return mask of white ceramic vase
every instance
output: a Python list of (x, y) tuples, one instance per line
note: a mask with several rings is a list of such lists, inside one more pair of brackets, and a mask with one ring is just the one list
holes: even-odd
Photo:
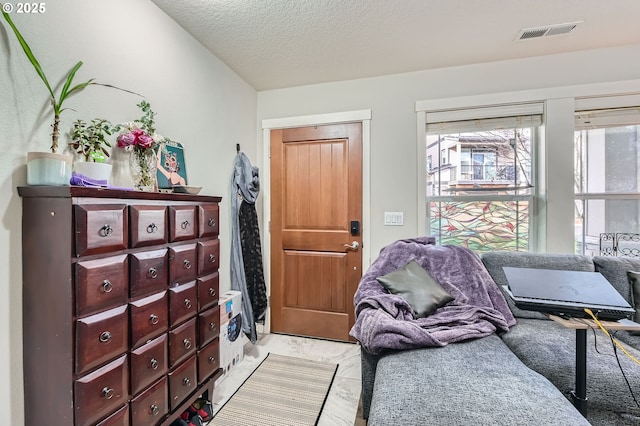
[(111, 175), (112, 168), (111, 164), (91, 162), (80, 162), (76, 161), (74, 165), (75, 172), (83, 175), (89, 178), (102, 181), (106, 181), (107, 186)]
[(27, 152), (27, 184), (33, 186), (43, 185), (62, 186), (69, 186), (72, 172), (73, 157), (69, 155), (46, 152)]

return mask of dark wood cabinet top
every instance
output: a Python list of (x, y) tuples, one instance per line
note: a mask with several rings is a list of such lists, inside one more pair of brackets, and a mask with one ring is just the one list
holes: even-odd
[(178, 201), (213, 202), (220, 202), (222, 197), (216, 196), (198, 195), (179, 193), (149, 192), (103, 188), (98, 188), (74, 186), (25, 186), (23, 187), (18, 187), (18, 193), (22, 198), (31, 197), (47, 197), (64, 198), (81, 197), (104, 198), (131, 199)]

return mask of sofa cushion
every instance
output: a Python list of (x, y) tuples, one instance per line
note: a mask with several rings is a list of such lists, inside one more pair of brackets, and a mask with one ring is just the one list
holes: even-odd
[[(526, 365), (543, 375), (568, 396), (567, 392), (575, 389), (576, 331), (549, 320), (519, 319), (518, 324), (500, 336), (506, 344)], [(589, 406), (587, 419), (593, 424), (640, 425), (640, 409), (635, 405), (619, 366), (610, 339), (600, 331), (587, 331), (587, 394)], [(618, 359), (631, 387), (637, 394), (640, 387), (640, 376), (637, 365), (623, 354), (621, 350), (617, 350)], [(637, 360), (640, 356), (640, 352), (630, 347), (625, 347)], [(602, 424), (602, 419), (616, 419), (615, 423), (607, 422)]]
[(411, 261), (394, 271), (382, 276), (377, 277), (378, 282), (391, 293), (402, 297), (410, 304), (413, 309), (415, 317), (419, 318), (426, 317), (438, 308), (453, 300), (453, 297), (436, 282), (427, 272), (424, 268), (414, 260)]
[(627, 301), (631, 303), (631, 293), (627, 273), (629, 271), (640, 271), (640, 258), (617, 257), (611, 256), (594, 256), (593, 261), (596, 271), (601, 273), (618, 291)]
[(394, 352), (381, 356), (377, 364), (374, 388), (367, 426), (412, 425), (530, 425), (585, 425), (589, 424), (563, 395), (547, 380), (524, 365), (495, 334), (487, 337), (443, 346)]
[[(563, 254), (539, 254), (523, 252), (498, 252), (489, 252), (481, 254), (481, 259), (489, 273), (500, 289), (504, 291), (502, 286), (509, 285), (503, 270), (504, 266), (515, 267), (564, 270), (585, 271), (594, 272), (594, 265), (590, 256)], [(538, 312), (522, 310), (516, 307), (509, 295), (505, 293), (505, 297), (514, 316), (521, 318), (530, 318), (545, 319), (544, 315)]]
[[(629, 282), (632, 306), (637, 310), (633, 318), (634, 322), (640, 323), (640, 272), (631, 271), (627, 271), (628, 280)], [(634, 331), (630, 334), (636, 335), (640, 335), (640, 332)]]

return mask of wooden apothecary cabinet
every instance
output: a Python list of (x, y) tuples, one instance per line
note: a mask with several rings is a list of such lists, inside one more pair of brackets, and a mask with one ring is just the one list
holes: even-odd
[(18, 191), (23, 200), (23, 350), (26, 424), (55, 426), (118, 425), (168, 425), (199, 396), (211, 398), (215, 381), (221, 373), (219, 366), (219, 318), (217, 303), (219, 291), (219, 197), (129, 191), (76, 187), (19, 187)]

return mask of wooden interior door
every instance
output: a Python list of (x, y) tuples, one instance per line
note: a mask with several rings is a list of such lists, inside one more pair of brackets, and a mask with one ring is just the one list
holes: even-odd
[(271, 131), (271, 305), (271, 330), (275, 332), (340, 340), (351, 340), (348, 333), (354, 322), (353, 297), (362, 274), (361, 234), (362, 210), (362, 123), (350, 123)]

